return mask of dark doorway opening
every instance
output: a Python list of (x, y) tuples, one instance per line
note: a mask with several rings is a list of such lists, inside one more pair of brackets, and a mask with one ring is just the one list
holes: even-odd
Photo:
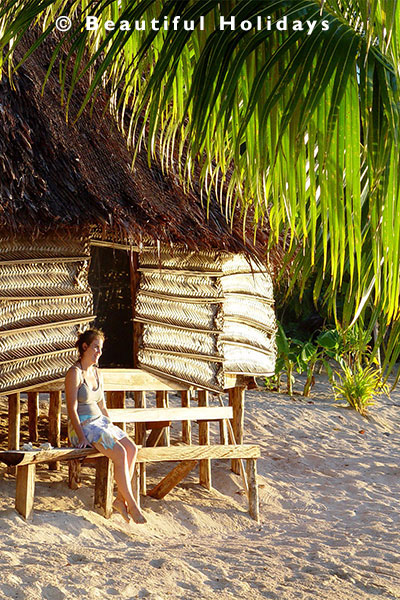
[(104, 332), (106, 339), (100, 363), (101, 367), (128, 368), (133, 368), (133, 331), (132, 306), (130, 280), (129, 253), (123, 250), (93, 246), (91, 253), (92, 258), (89, 274), (89, 283), (93, 292), (94, 308), (94, 314), (96, 315), (95, 326)]

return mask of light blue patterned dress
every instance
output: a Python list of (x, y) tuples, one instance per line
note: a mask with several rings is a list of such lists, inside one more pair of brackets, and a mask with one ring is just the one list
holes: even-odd
[[(96, 390), (92, 390), (85, 380), (82, 370), (78, 363), (71, 368), (76, 368), (80, 373), (81, 383), (77, 392), (77, 398), (78, 402), (77, 409), (78, 417), (84, 433), (89, 443), (100, 443), (104, 448), (111, 449), (115, 446), (115, 440), (119, 440), (126, 436), (125, 432), (121, 429), (113, 424), (101, 411), (98, 405), (101, 400), (104, 400), (104, 394), (103, 387), (96, 369), (97, 383), (98, 384)], [(68, 423), (68, 436), (71, 444), (76, 447), (79, 443), (79, 439), (69, 418)]]

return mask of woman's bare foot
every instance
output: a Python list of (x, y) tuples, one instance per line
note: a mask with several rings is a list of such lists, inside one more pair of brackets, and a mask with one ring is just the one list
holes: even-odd
[(124, 501), (118, 498), (116, 498), (113, 503), (113, 509), (121, 514), (125, 521), (129, 523), (130, 519), (126, 505)]
[(137, 506), (130, 506), (132, 507), (127, 507), (127, 511), (128, 513), (132, 518), (135, 523), (139, 524), (143, 524), (147, 522), (147, 520), (138, 508)]

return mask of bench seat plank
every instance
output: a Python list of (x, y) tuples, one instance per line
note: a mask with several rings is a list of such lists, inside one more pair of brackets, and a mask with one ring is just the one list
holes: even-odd
[[(200, 446), (177, 445), (179, 446), (161, 447), (139, 447), (137, 459), (138, 463), (147, 462), (154, 462), (211, 459), (238, 458), (260, 458), (260, 448), (256, 445), (222, 445)], [(89, 457), (103, 456), (92, 448), (79, 449), (77, 448), (56, 448), (58, 449), (31, 451), (4, 451), (0, 452), (0, 462), (3, 462), (10, 466), (21, 466), (29, 464), (37, 464), (49, 462), (57, 460), (69, 460)]]

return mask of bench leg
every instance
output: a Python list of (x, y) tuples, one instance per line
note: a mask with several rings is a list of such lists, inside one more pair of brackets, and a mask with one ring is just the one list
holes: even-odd
[(82, 464), (80, 459), (69, 460), (69, 472), (68, 485), (70, 489), (75, 490), (79, 488), (81, 484), (81, 468)]
[(36, 464), (30, 464), (22, 466), (16, 468), (16, 492), (15, 509), (26, 519), (31, 518), (33, 511), (33, 507), (35, 484), (35, 480)]
[(256, 459), (247, 459), (246, 464), (247, 478), (248, 484), (249, 512), (251, 517), (259, 523), (259, 501), (257, 479)]
[(94, 501), (94, 506), (99, 508), (105, 518), (110, 518), (112, 514), (112, 506), (114, 494), (114, 468), (112, 460), (104, 456), (97, 459), (96, 468), (95, 490)]

